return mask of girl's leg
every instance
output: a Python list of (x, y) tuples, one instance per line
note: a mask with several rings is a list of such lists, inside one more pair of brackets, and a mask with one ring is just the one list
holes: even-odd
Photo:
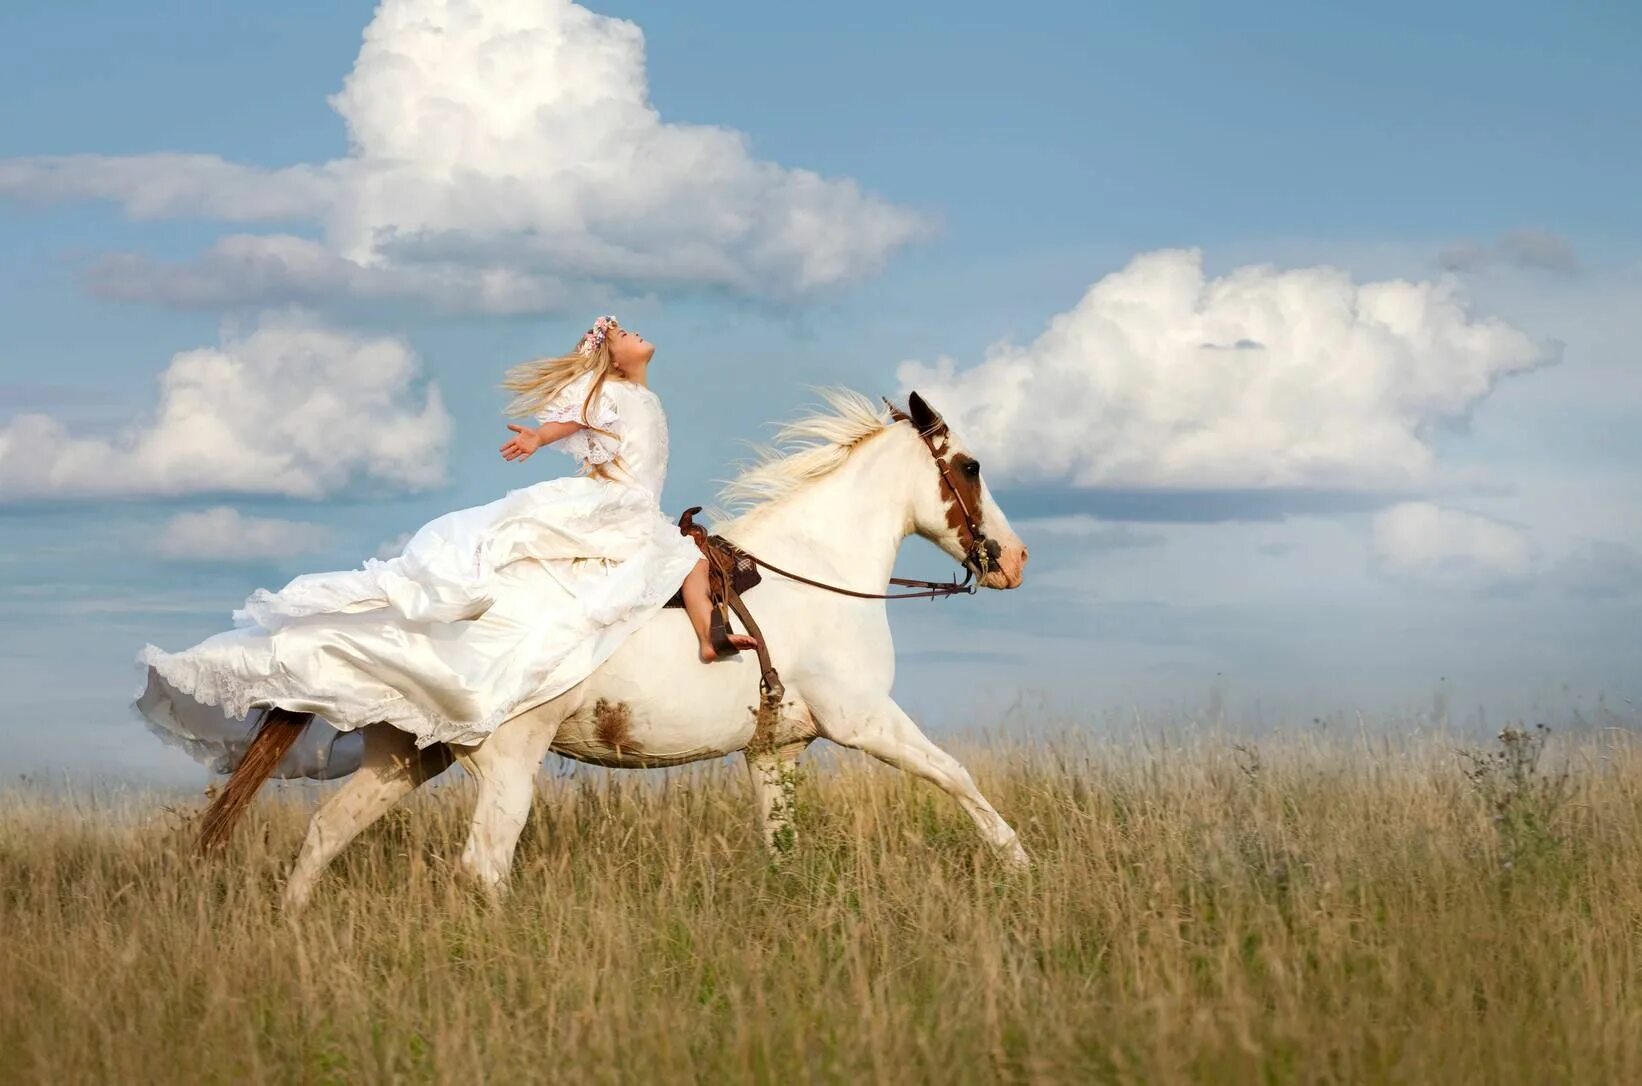
[[(712, 644), (710, 632), (712, 607), (709, 598), (709, 583), (707, 561), (703, 558), (697, 562), (686, 578), (682, 587), (684, 608), (698, 637), (700, 656), (704, 662), (712, 662), (719, 657)], [(756, 648), (757, 641), (748, 635), (731, 633), (729, 638), (731, 643), (742, 650)]]

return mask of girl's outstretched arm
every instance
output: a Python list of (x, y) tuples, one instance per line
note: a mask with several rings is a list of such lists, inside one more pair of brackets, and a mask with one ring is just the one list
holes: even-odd
[(502, 445), (500, 451), (504, 459), (511, 462), (526, 459), (541, 447), (558, 441), (585, 427), (581, 423), (567, 421), (546, 423), (534, 428), (508, 423), (508, 429), (514, 432), (514, 436)]

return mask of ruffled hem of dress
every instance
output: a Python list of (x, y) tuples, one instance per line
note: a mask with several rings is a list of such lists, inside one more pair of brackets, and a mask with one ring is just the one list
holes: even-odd
[[(173, 712), (174, 704), (167, 689), (161, 688), (153, 704), (147, 706), (158, 670), (140, 657), (133, 665), (138, 675), (138, 687), (127, 706), (127, 711), (162, 743), (180, 751), (212, 773), (230, 775), (240, 763), (255, 734), (255, 729), (247, 725), (236, 731), (195, 731)], [(328, 722), (315, 721), (333, 734), (330, 740), (311, 752), (291, 771), (285, 771), (283, 762), (275, 774), (287, 780), (330, 781), (356, 771), (361, 763), (362, 751), (356, 742), (351, 750), (346, 747), (346, 737), (353, 734), (328, 727)], [(158, 651), (149, 645), (141, 657)]]
[(232, 752), (233, 744), (226, 738), (210, 739), (170, 726), (150, 716), (142, 707), (142, 701), (148, 690), (150, 666), (143, 658), (151, 651), (158, 651), (150, 644), (133, 664), (140, 676), (139, 685), (127, 704), (127, 711), (153, 735), (167, 745), (181, 751), (213, 773), (222, 774), (232, 773), (238, 757)]
[[(200, 704), (213, 706), (232, 718), (243, 719), (254, 710), (286, 703), (312, 703), (312, 694), (300, 693), (273, 679), (245, 682), (218, 668), (202, 667), (182, 654), (169, 654), (149, 644), (138, 656), (139, 667), (151, 668), (171, 687)], [(427, 712), (397, 693), (361, 710), (345, 711), (341, 705), (314, 711), (338, 731), (352, 731), (381, 721), (414, 736), (419, 748), (441, 743), (471, 745), (479, 743), (509, 718), (520, 713), (532, 697), (528, 694), (517, 696), (506, 705), (473, 722), (454, 721)], [(548, 662), (549, 672), (568, 652)], [(187, 737), (178, 736), (188, 750)]]

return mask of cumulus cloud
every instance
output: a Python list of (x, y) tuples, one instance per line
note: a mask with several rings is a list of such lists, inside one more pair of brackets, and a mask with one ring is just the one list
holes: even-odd
[(979, 364), (904, 362), (897, 373), (904, 389), (920, 390), (981, 451), (994, 478), (1015, 483), (1207, 491), (1404, 491), (1427, 484), (1434, 474), (1433, 429), (1467, 415), (1502, 378), (1555, 360), (1555, 349), (1496, 319), (1473, 317), (1452, 282), (1354, 282), (1346, 272), (1324, 266), (1287, 270), (1254, 265), (1207, 279), (1197, 250), (1147, 253), (1093, 285), (1076, 307), (1053, 318), (1035, 342), (994, 346)]
[(1488, 517), (1423, 502), (1407, 502), (1387, 508), (1375, 516), (1372, 527), (1372, 546), (1380, 570), (1400, 579), (1472, 589), (1496, 588), (1521, 583), (1529, 577), (1533, 563), (1533, 550), (1527, 537), (1518, 529)]
[(320, 242), (283, 235), (235, 235), (219, 240), (192, 262), (173, 266), (137, 253), (109, 253), (97, 259), (85, 270), (84, 281), (95, 296), (114, 300), (158, 303), (183, 308), (217, 309), (252, 301), (315, 306), (343, 297), (363, 301), (425, 300), (441, 311), (510, 314), (559, 309), (573, 299), (593, 298), (588, 288), (579, 292), (559, 277), (504, 267), (478, 267), (449, 262), (435, 264), (381, 262), (367, 267), (339, 255)]
[(154, 543), (155, 553), (172, 560), (215, 562), (251, 562), (275, 560), (321, 551), (329, 544), (330, 532), (322, 525), (309, 522), (247, 516), (232, 507), (221, 506), (210, 509), (180, 513), (167, 523)]
[(272, 170), (232, 163), (210, 155), (68, 156), (0, 161), (0, 193), (35, 200), (108, 199), (138, 217), (202, 216), (237, 222), (309, 222), (321, 227), (319, 243), (287, 234), (238, 236), (220, 243), (193, 265), (168, 268), (129, 253), (97, 265), (92, 284), (104, 294), (191, 305), (312, 297), (317, 292), (424, 299), (456, 310), (537, 311), (564, 304), (567, 285), (648, 289), (672, 283), (725, 288), (757, 296), (789, 297), (875, 272), (893, 250), (927, 231), (923, 218), (863, 192), (854, 182), (757, 160), (743, 134), (721, 127), (665, 123), (649, 100), (642, 31), (631, 22), (597, 14), (566, 0), (382, 0), (343, 88), (330, 102), (346, 123), (351, 151), (341, 160)]
[(0, 501), (97, 497), (167, 497), (193, 494), (234, 493), (320, 498), (360, 481), (395, 490), (423, 490), (442, 484), (451, 424), (436, 387), (418, 388), (418, 359), (397, 339), (364, 337), (319, 326), (298, 315), (269, 316), (247, 336), (226, 335), (221, 345), (179, 352), (159, 378), (160, 398), (153, 415), (116, 434), (80, 433), (50, 414), (19, 414), (0, 427)]
[(1484, 270), (1493, 267), (1505, 267), (1570, 274), (1579, 270), (1579, 260), (1573, 245), (1562, 236), (1543, 230), (1523, 229), (1506, 233), (1494, 242), (1461, 241), (1447, 247), (1438, 255), (1438, 263), (1447, 270), (1464, 272)]

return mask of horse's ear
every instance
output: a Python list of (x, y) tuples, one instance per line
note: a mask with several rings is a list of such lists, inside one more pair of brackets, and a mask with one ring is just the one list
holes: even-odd
[(914, 390), (909, 397), (909, 416), (914, 426), (922, 433), (928, 434), (936, 431), (944, 426), (944, 419)]

